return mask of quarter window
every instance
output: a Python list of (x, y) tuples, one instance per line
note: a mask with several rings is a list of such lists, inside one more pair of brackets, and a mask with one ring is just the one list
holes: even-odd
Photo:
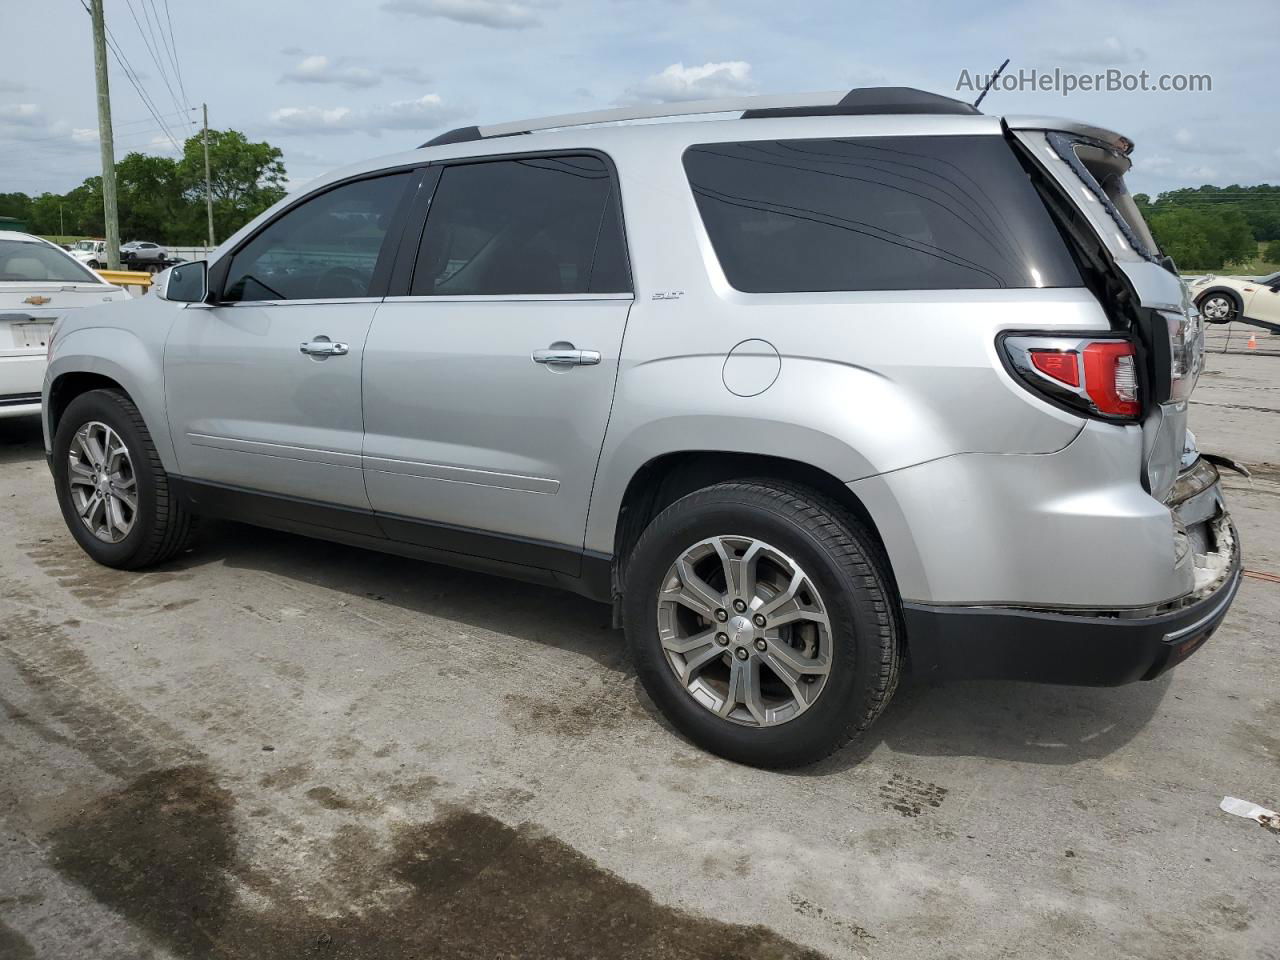
[(1064, 242), (1007, 143), (1000, 136), (952, 136), (861, 138), (704, 144), (688, 148), (683, 161), (702, 219), (727, 280), (744, 292), (834, 291), (1080, 286), (1081, 277)]
[(390, 223), (412, 175), (401, 173), (345, 184), (302, 203), (268, 225), (233, 256), (224, 286), (222, 301), (244, 301), (359, 298), (369, 296), (374, 273)]
[(608, 166), (594, 155), (479, 162), (444, 167), (430, 207), (411, 284), (413, 296), (541, 295), (626, 292), (630, 287), (616, 199)]

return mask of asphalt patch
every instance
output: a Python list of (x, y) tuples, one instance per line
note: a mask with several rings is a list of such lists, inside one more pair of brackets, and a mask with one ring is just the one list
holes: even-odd
[[(147, 773), (87, 806), (50, 835), (55, 867), (167, 949), (184, 958), (332, 957), (386, 960), (478, 958), (698, 958), (760, 958), (766, 960), (820, 956), (764, 927), (729, 924), (655, 903), (648, 892), (608, 871), (563, 842), (526, 825), (514, 827), (484, 813), (441, 804), (434, 820), (397, 829), (389, 856), (374, 845), (347, 846), (343, 882), (385, 885), (388, 891), (373, 908), (321, 914), (294, 898), (274, 897), (249, 881), (270, 867), (241, 861), (235, 831), (235, 799), (203, 765), (187, 765)], [(240, 896), (240, 885), (252, 886), (257, 897)]]

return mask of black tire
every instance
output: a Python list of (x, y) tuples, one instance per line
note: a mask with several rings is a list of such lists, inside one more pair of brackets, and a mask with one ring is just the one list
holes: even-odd
[(87, 265), (92, 269), (95, 270), (101, 269), (101, 265), (98, 261), (94, 260), (90, 260)]
[[(123, 392), (100, 388), (73, 398), (60, 419), (52, 443), (52, 469), (57, 497), (68, 529), (85, 552), (98, 563), (119, 569), (137, 569), (163, 562), (189, 545), (194, 522), (185, 503), (174, 494), (149, 432), (136, 406)], [(99, 421), (117, 433), (128, 448), (137, 487), (137, 510), (129, 533), (117, 543), (110, 543), (95, 536), (81, 520), (75, 508), (68, 479), (70, 448), (77, 430), (90, 421)]]
[[(1225, 324), (1238, 319), (1241, 313), (1242, 303), (1239, 297), (1235, 292), (1228, 289), (1211, 289), (1200, 296), (1196, 302), (1197, 308), (1208, 323)], [(1206, 307), (1210, 301), (1223, 300), (1229, 305), (1229, 312), (1225, 317), (1211, 318), (1205, 311)]]
[[(629, 557), (625, 572), (624, 624), (631, 655), (646, 691), (676, 728), (701, 747), (733, 761), (765, 768), (795, 767), (821, 760), (865, 730), (882, 713), (897, 685), (901, 660), (903, 630), (896, 592), (877, 544), (853, 515), (836, 502), (808, 488), (768, 479), (722, 483), (694, 492), (672, 504), (649, 524)], [(785, 552), (804, 568), (821, 594), (831, 619), (831, 667), (825, 686), (810, 707), (791, 720), (772, 726), (749, 726), (719, 717), (693, 699), (668, 664), (659, 639), (657, 599), (668, 570), (682, 552), (705, 538), (726, 535), (757, 538)]]

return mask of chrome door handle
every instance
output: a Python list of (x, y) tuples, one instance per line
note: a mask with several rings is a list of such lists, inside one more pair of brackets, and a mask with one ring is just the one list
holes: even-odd
[(321, 359), (331, 356), (340, 356), (349, 354), (349, 346), (345, 343), (333, 341), (326, 337), (320, 336), (310, 341), (302, 342), (299, 347), (300, 353)]
[(601, 363), (601, 356), (600, 351), (571, 349), (550, 348), (536, 350), (531, 354), (534, 362), (542, 364), (594, 365)]

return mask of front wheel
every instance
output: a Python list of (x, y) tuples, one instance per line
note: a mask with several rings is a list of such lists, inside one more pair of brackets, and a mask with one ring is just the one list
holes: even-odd
[(52, 468), (58, 501), (69, 531), (88, 555), (100, 564), (125, 569), (137, 569), (161, 562), (183, 549), (190, 539), (192, 521), (185, 504), (172, 491), (152, 439), (136, 406), (123, 393), (113, 390), (92, 390), (73, 399), (58, 423), (52, 445)]
[(1207, 294), (1199, 303), (1199, 308), (1201, 313), (1208, 322), (1218, 324), (1227, 323), (1234, 319), (1238, 311), (1238, 306), (1234, 299), (1228, 294), (1220, 292)]
[(630, 649), (645, 689), (674, 725), (695, 743), (730, 760), (776, 769), (802, 765), (823, 758), (868, 727), (885, 707), (897, 684), (902, 633), (895, 594), (874, 540), (848, 511), (813, 490), (772, 481), (722, 483), (690, 494), (664, 510), (646, 529), (628, 561), (625, 577), (625, 628)]

